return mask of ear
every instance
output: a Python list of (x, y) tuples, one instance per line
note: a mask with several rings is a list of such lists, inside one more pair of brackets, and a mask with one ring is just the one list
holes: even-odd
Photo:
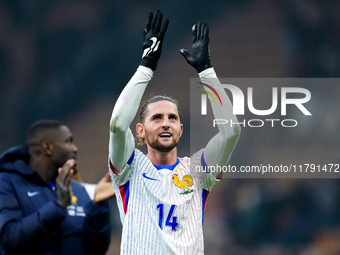
[(183, 133), (183, 124), (180, 124), (181, 127), (180, 136), (181, 137)]
[(139, 123), (136, 125), (136, 130), (138, 134), (141, 138), (145, 138), (145, 130), (143, 124)]
[(42, 149), (45, 154), (49, 156), (51, 156), (53, 153), (53, 149), (54, 149), (53, 145), (49, 142), (43, 142), (42, 145)]

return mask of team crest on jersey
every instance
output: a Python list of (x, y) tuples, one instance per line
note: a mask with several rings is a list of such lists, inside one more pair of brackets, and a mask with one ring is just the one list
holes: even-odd
[[(191, 198), (193, 191), (194, 193), (193, 178), (192, 179), (191, 175), (187, 174), (183, 176), (182, 180), (181, 181), (177, 173), (177, 170), (175, 170), (175, 172), (172, 176), (173, 182), (176, 186), (182, 190), (183, 191), (179, 194), (182, 195), (184, 195), (185, 199), (187, 199)], [(181, 168), (180, 171), (182, 170)]]

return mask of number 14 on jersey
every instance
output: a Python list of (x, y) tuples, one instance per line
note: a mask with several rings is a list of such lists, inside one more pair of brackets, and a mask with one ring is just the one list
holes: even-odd
[[(172, 231), (176, 231), (178, 228), (178, 226), (177, 217), (173, 216), (176, 209), (176, 205), (171, 205), (171, 207), (169, 211), (165, 222), (165, 226), (167, 227), (171, 227)], [(159, 204), (157, 205), (157, 209), (159, 212), (159, 219), (158, 223), (159, 227), (163, 230), (164, 216), (164, 204)]]

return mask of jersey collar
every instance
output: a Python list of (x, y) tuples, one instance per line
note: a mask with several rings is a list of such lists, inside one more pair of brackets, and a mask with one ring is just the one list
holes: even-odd
[(181, 160), (177, 157), (176, 163), (172, 165), (154, 165), (157, 170), (167, 169), (169, 170), (173, 170), (177, 165), (180, 161)]

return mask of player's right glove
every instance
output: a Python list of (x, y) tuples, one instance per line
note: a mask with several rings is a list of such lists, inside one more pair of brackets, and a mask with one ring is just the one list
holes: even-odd
[(169, 21), (168, 19), (162, 24), (163, 15), (158, 9), (155, 15), (151, 11), (149, 14), (146, 26), (143, 33), (144, 37), (143, 49), (143, 53), (141, 63), (141, 65), (151, 68), (152, 70), (156, 70), (157, 64), (159, 59), (161, 55), (162, 45), (165, 33), (167, 29)]
[(188, 64), (189, 64), (194, 67), (197, 71), (199, 73), (208, 68), (212, 67), (210, 59), (209, 44), (209, 29), (208, 25), (204, 22), (200, 22), (196, 24), (195, 24), (192, 29), (193, 35), (193, 40), (192, 51), (191, 55), (186, 49), (181, 49), (180, 52), (186, 60)]

